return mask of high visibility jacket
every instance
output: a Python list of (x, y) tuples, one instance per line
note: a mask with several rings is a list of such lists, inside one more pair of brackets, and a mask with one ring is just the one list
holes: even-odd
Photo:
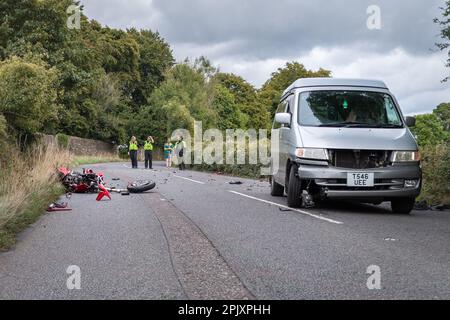
[(144, 150), (147, 151), (152, 151), (153, 149), (153, 144), (147, 141), (146, 141), (144, 145)]
[(138, 145), (139, 144), (135, 143), (130, 142), (129, 147), (129, 151), (138, 151)]

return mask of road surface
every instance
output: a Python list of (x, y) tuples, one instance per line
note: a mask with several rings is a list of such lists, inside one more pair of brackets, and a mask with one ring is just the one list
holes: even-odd
[[(113, 194), (113, 201), (95, 202), (95, 195), (73, 195), (70, 201), (71, 212), (46, 214), (36, 223), (21, 234), (15, 248), (0, 255), (0, 299), (422, 299), (450, 299), (450, 212), (432, 212), (414, 211), (410, 216), (392, 214), (386, 205), (377, 206), (332, 202), (313, 209), (290, 210), (285, 207), (286, 199), (270, 197), (268, 182), (233, 178), (215, 174), (167, 169), (157, 162), (154, 170), (132, 169), (125, 162), (90, 166), (105, 172), (107, 179), (112, 185), (123, 186), (134, 179), (154, 179), (158, 187), (149, 193), (126, 196)], [(69, 290), (67, 284), (73, 283), (73, 276), (80, 280), (80, 289)], [(367, 274), (369, 266), (378, 266), (380, 273)], [(78, 266), (80, 273), (73, 273), (68, 266)], [(372, 288), (380, 283), (380, 289), (368, 290), (368, 278)], [(235, 180), (243, 181), (241, 185), (229, 184)]]

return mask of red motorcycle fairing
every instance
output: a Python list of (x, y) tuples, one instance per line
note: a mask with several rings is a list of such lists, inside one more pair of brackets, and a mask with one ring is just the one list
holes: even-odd
[(89, 191), (89, 186), (88, 186), (85, 184), (80, 184), (78, 185), (72, 185), (73, 194), (74, 193), (85, 193)]
[(111, 200), (112, 200), (109, 192), (102, 184), (98, 184), (98, 186), (101, 192), (98, 195), (96, 199), (97, 201), (101, 201), (105, 196)]

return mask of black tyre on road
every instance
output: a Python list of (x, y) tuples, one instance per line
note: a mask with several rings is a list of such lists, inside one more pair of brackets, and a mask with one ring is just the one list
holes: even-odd
[(271, 182), (271, 195), (277, 197), (282, 197), (284, 194), (284, 187), (276, 182), (275, 181), (273, 177), (272, 176), (270, 180)]
[(136, 181), (130, 184), (129, 184), (127, 188), (130, 193), (142, 193), (153, 189), (156, 185), (156, 183), (152, 181)]
[(400, 199), (395, 199), (391, 200), (391, 208), (394, 213), (409, 214), (413, 210), (415, 203), (415, 198), (398, 198)]
[(297, 166), (293, 165), (292, 165), (290, 169), (290, 171), (287, 192), (287, 203), (289, 207), (296, 208), (301, 207), (302, 203), (302, 197), (301, 199), (302, 189), (302, 184), (300, 178), (298, 177), (297, 170)]

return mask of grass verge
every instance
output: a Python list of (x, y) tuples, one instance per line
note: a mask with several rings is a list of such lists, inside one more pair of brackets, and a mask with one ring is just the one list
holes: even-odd
[(74, 167), (89, 164), (123, 161), (119, 157), (108, 154), (101, 154), (94, 156), (73, 156), (66, 149), (51, 145), (46, 146), (36, 145), (24, 153), (7, 153), (14, 154), (6, 159), (0, 159), (0, 251), (5, 251), (15, 244), (17, 235), (31, 224), (37, 221), (50, 203), (54, 202), (64, 193), (64, 189), (60, 183), (56, 169), (60, 166), (70, 166)]
[(97, 154), (99, 155), (91, 156), (74, 156), (72, 163), (72, 167), (76, 167), (89, 164), (107, 163), (116, 162), (122, 162), (125, 160), (120, 158), (119, 157), (119, 156), (108, 154)]
[(35, 222), (44, 211), (47, 206), (54, 201), (64, 192), (63, 188), (59, 183), (56, 168), (62, 165), (67, 165), (71, 163), (71, 157), (68, 151), (62, 150), (50, 145), (46, 147), (38, 145), (30, 148), (26, 153), (16, 152), (1, 162), (0, 179), (0, 250), (4, 251), (14, 244), (17, 234), (23, 230), (30, 224)]

